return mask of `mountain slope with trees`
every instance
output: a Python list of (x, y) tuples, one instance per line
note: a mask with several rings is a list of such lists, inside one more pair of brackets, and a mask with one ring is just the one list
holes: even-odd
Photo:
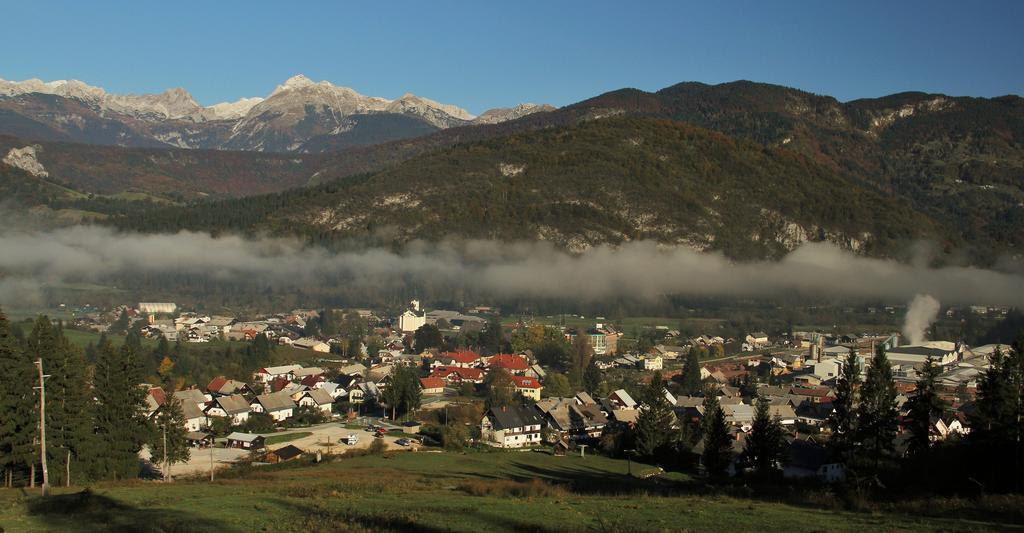
[(172, 231), (180, 229), (301, 234), (316, 240), (365, 239), (386, 233), (391, 241), (456, 237), (513, 240), (547, 240), (574, 251), (598, 244), (644, 239), (721, 251), (738, 258), (775, 256), (806, 240), (826, 240), (870, 253), (882, 253), (894, 243), (920, 237), (942, 235), (942, 229), (930, 219), (803, 156), (782, 148), (769, 148), (682, 123), (656, 119), (612, 118), (561, 128), (553, 128), (457, 146), (417, 158), (380, 173), (276, 195), (202, 204), (185, 209), (169, 208), (114, 221), (121, 228)]

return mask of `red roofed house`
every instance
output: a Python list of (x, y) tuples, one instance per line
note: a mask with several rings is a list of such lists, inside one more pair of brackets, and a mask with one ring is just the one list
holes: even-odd
[(431, 377), (439, 377), (444, 379), (450, 384), (457, 384), (465, 382), (472, 383), (483, 383), (483, 373), (480, 369), (474, 368), (448, 367), (437, 367), (431, 372)]
[(420, 378), (422, 393), (427, 394), (440, 394), (444, 392), (444, 388), (446, 383), (444, 378), (431, 376), (431, 377)]
[(312, 389), (317, 389), (321, 388), (326, 380), (322, 374), (318, 374), (316, 375), (310, 375), (303, 378), (300, 383)]
[(521, 393), (523, 397), (539, 401), (541, 398), (541, 393), (542, 387), (539, 381), (532, 377), (513, 375), (511, 377), (514, 383), (516, 392)]
[(467, 368), (480, 366), (480, 356), (471, 350), (461, 350), (454, 352), (444, 352), (440, 354), (436, 361), (446, 366)]
[(527, 360), (521, 356), (505, 354), (501, 354), (490, 357), (487, 362), (488, 369), (504, 369), (511, 374), (524, 375), (529, 367)]

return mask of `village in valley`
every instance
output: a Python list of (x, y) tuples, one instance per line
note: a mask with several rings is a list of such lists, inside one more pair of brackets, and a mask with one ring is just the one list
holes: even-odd
[[(172, 402), (179, 407), (180, 437), (191, 452), (163, 462), (144, 448), (142, 456), (161, 477), (207, 475), (237, 463), (264, 464), (364, 450), (461, 450), (468, 446), (544, 449), (559, 454), (584, 454), (586, 449), (611, 456), (653, 460), (672, 442), (672, 462), (700, 470), (716, 468), (733, 477), (752, 467), (744, 458), (748, 438), (762, 409), (781, 431), (778, 467), (785, 478), (831, 483), (844, 481), (847, 468), (829, 449), (837, 392), (846, 367), (853, 364), (862, 378), (877, 353), (884, 353), (891, 367), (900, 422), (892, 444), (897, 455), (906, 455), (911, 442), (912, 398), (924, 372), (930, 372), (943, 407), (929, 419), (929, 440), (959, 439), (971, 433), (977, 387), (997, 351), (1009, 353), (1008, 345), (968, 346), (958, 340), (933, 340), (910, 343), (899, 333), (840, 334), (815, 331), (793, 331), (775, 335), (753, 330), (741, 339), (705, 334), (689, 337), (666, 326), (649, 326), (644, 347), (602, 316), (574, 327), (543, 320), (501, 320), (498, 308), (474, 307), (462, 310), (426, 309), (414, 299), (402, 313), (390, 316), (367, 309), (329, 310), (300, 309), (252, 318), (189, 312), (172, 303), (144, 303), (107, 310), (77, 309), (67, 328), (141, 337), (177, 345), (234, 342), (260, 346), (264, 352), (287, 347), (294, 360), (266, 364), (243, 375), (219, 374), (196, 384), (172, 379), (162, 384), (144, 384), (146, 417), (156, 421)], [(723, 464), (708, 465), (699, 429), (706, 426), (710, 410), (719, 411), (724, 425)], [(654, 443), (643, 443), (644, 412), (670, 413)], [(1006, 310), (975, 307), (947, 311), (1002, 315)]]

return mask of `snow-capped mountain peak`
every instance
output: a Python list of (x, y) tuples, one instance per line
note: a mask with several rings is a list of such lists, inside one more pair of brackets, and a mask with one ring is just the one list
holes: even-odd
[[(24, 109), (29, 116), (52, 124), (59, 130), (86, 120), (105, 121), (104, 129), (113, 121), (120, 122), (128, 133), (122, 133), (116, 143), (159, 143), (188, 148), (212, 148), (267, 151), (303, 151), (307, 142), (319, 137), (318, 146), (330, 146), (322, 139), (351, 131), (361, 123), (369, 129), (385, 124), (394, 131), (372, 133), (375, 138), (403, 138), (412, 134), (421, 135), (432, 130), (482, 123), (490, 124), (516, 118), (551, 107), (522, 104), (513, 108), (491, 110), (478, 117), (458, 106), (442, 103), (407, 92), (396, 99), (363, 95), (351, 88), (313, 79), (298, 73), (278, 85), (266, 98), (254, 97), (202, 107), (184, 88), (174, 88), (155, 94), (115, 94), (77, 80), (58, 80), (47, 82), (37, 79), (18, 81), (0, 80), (0, 99), (36, 94), (54, 95), (81, 103), (96, 114), (87, 119), (61, 107), (59, 102), (26, 102)], [(372, 115), (403, 115), (403, 119)], [(126, 135), (138, 135), (128, 141)]]

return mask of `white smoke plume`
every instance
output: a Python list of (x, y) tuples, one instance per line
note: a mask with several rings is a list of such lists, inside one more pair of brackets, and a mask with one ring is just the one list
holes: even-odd
[(400, 251), (378, 248), (336, 253), (320, 248), (305, 247), (295, 240), (274, 238), (255, 239), (184, 232), (167, 235), (122, 234), (106, 228), (80, 226), (47, 231), (9, 231), (0, 235), (0, 306), (12, 305), (11, 298), (28, 298), (32, 289), (55, 283), (100, 282), (111, 276), (135, 273), (155, 274), (176, 273), (220, 279), (247, 280), (297, 288), (335, 283), (362, 284), (368, 287), (400, 287), (422, 282), (465, 287), (500, 297), (562, 298), (583, 301), (617, 298), (652, 300), (667, 295), (760, 297), (799, 296), (907, 301), (918, 294), (928, 294), (948, 303), (982, 303), (1011, 306), (1024, 306), (1024, 275), (970, 267), (935, 267), (857, 256), (830, 244), (806, 243), (778, 261), (733, 262), (719, 253), (700, 253), (684, 247), (665, 247), (649, 241), (630, 242), (620, 246), (598, 246), (575, 256), (546, 243), (506, 243), (491, 241), (412, 243)]
[(926, 333), (928, 328), (935, 320), (940, 310), (940, 302), (933, 297), (928, 295), (917, 294), (909, 304), (903, 328), (903, 333), (911, 345), (918, 345), (926, 341)]

